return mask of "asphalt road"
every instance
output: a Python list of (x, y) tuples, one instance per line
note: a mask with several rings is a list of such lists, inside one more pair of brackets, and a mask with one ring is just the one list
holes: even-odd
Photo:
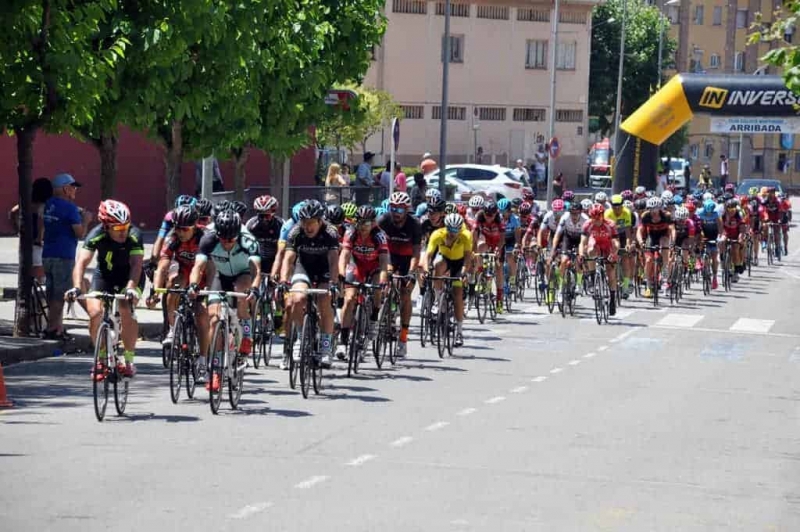
[(696, 292), (680, 307), (653, 309), (651, 302), (637, 301), (624, 306), (612, 324), (597, 326), (585, 300), (579, 300), (579, 315), (569, 319), (547, 315), (533, 303), (484, 327), (471, 320), (466, 327), (466, 344), (453, 359), (439, 360), (432, 348), (421, 349), (415, 331), (409, 360), (379, 372), (369, 364), (362, 377), (347, 379), (340, 366), (321, 396), (306, 400), (289, 388), (286, 374), (275, 368), (248, 371), (240, 410), (211, 415), (206, 399), (170, 403), (167, 378), (154, 344), (143, 344), (127, 417), (96, 422), (92, 408), (88, 358), (64, 357), (6, 368), (6, 382), (18, 407), (0, 412), (0, 531), (203, 530), (492, 531), (800, 531), (800, 430), (798, 423), (800, 336), (797, 302), (800, 297), (800, 252), (774, 268), (760, 268), (728, 294), (718, 291), (706, 298)]

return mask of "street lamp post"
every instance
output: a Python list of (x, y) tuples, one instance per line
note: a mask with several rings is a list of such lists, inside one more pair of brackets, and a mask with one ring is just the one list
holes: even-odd
[[(626, 29), (627, 17), (627, 0), (623, 0), (623, 13), (621, 27), (620, 48), (620, 52), (618, 64), (618, 71), (617, 90), (615, 110), (614, 127), (615, 147), (617, 144), (618, 134), (621, 121), (621, 110), (622, 88), (624, 64)], [(616, 159), (620, 154), (615, 152)]]
[(451, 49), (450, 36), (450, 22), (451, 0), (445, 0), (444, 42), (442, 74), (442, 92), (440, 122), (440, 171), (439, 188), (443, 197), (446, 197), (446, 182), (444, 178), (446, 167), (448, 104), (449, 74), (449, 66)]
[[(548, 133), (549, 137), (548, 142), (555, 137), (555, 133), (556, 77), (557, 61), (558, 31), (560, 0), (555, 0), (552, 27), (552, 41), (550, 79), (550, 101)], [(554, 159), (550, 157), (550, 151), (548, 145), (548, 155), (546, 169), (546, 181), (547, 187), (546, 198), (548, 206), (552, 202), (553, 194)]]

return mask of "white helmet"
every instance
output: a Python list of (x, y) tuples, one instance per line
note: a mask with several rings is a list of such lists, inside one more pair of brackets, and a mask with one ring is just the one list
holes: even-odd
[(623, 202), (623, 207), (628, 209), (630, 210), (634, 209), (634, 204), (632, 201), (628, 200), (627, 200)]
[(661, 194), (661, 199), (665, 201), (666, 202), (670, 202), (673, 200), (674, 196), (672, 192), (668, 190), (666, 190)]
[(597, 192), (595, 196), (595, 203), (600, 203), (605, 204), (608, 200), (607, 194), (606, 193), (601, 191), (602, 192)]
[(682, 206), (680, 206), (676, 208), (674, 215), (676, 221), (684, 221), (688, 219), (689, 217), (689, 212), (687, 208)]
[(457, 213), (451, 213), (446, 216), (444, 220), (444, 224), (449, 230), (454, 232), (461, 229), (463, 225), (464, 221), (463, 217)]
[(401, 206), (410, 207), (412, 203), (410, 197), (406, 192), (399, 191), (392, 194), (389, 200), (389, 204), (395, 206)]
[(590, 199), (586, 198), (587, 199), (584, 199), (580, 202), (581, 206), (584, 211), (587, 211), (592, 207), (593, 203)]
[(650, 198), (647, 201), (647, 209), (653, 210), (654, 209), (660, 209), (662, 206), (662, 202), (660, 198), (655, 196)]
[(429, 204), (432, 199), (441, 199), (441, 192), (439, 189), (435, 188), (429, 188), (426, 190), (425, 197)]
[(634, 192), (636, 195), (640, 195), (645, 194), (646, 190), (647, 189), (643, 186), (637, 186), (634, 191)]
[(483, 197), (479, 195), (474, 195), (469, 199), (468, 203), (469, 207), (474, 209), (478, 209), (482, 207), (484, 205), (485, 201)]
[(703, 194), (702, 198), (704, 201), (709, 200), (714, 200), (714, 196), (712, 193), (708, 192), (707, 192)]

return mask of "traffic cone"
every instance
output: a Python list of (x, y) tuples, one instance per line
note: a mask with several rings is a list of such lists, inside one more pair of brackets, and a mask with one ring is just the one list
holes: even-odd
[(0, 408), (8, 408), (13, 407), (13, 402), (8, 399), (6, 389), (3, 372), (2, 364), (0, 364)]

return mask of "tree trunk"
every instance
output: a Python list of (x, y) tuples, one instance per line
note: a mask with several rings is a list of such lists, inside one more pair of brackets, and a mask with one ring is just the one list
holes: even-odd
[(32, 282), (32, 252), (33, 236), (31, 232), (31, 184), (33, 157), (33, 143), (38, 128), (28, 128), (16, 130), (17, 141), (18, 175), (20, 226), (19, 237), (19, 253), (18, 290), (16, 298), (15, 321), (13, 333), (16, 337), (29, 335)]
[(117, 134), (113, 133), (108, 134), (102, 134), (100, 138), (93, 142), (99, 152), (101, 164), (101, 174), (100, 178), (101, 188), (101, 199), (114, 198), (117, 173), (117, 160), (118, 138)]
[(180, 190), (181, 172), (183, 157), (182, 124), (180, 121), (174, 121), (172, 125), (169, 140), (166, 144), (166, 210), (171, 209)]
[(239, 201), (245, 201), (246, 174), (245, 167), (248, 157), (248, 148), (238, 148), (231, 151), (234, 157), (235, 169), (234, 183), (235, 191), (235, 199)]
[(285, 205), (283, 199), (284, 167), (285, 158), (277, 155), (270, 154), (270, 194), (278, 200), (282, 210), (282, 215), (285, 219), (288, 215), (290, 205)]

